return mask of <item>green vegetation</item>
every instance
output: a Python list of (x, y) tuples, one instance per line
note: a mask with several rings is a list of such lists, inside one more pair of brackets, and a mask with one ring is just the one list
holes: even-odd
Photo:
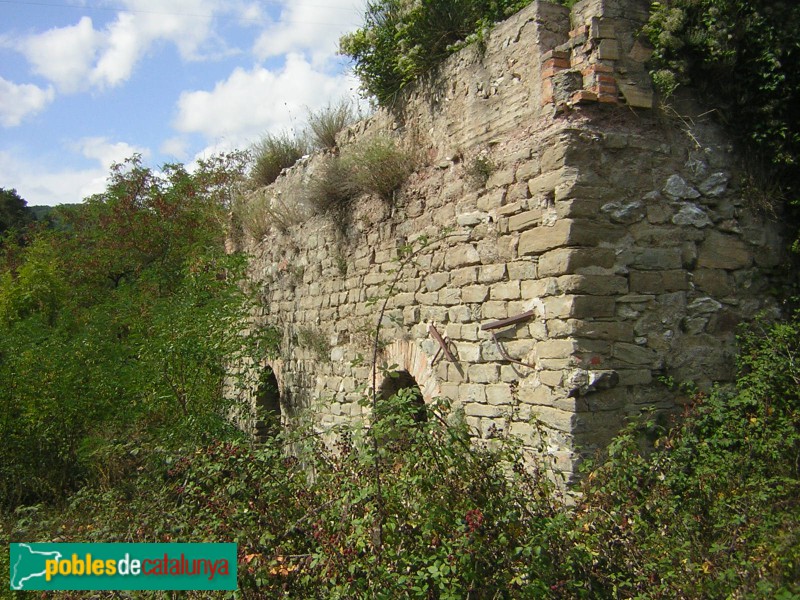
[(381, 136), (376, 136), (358, 144), (346, 147), (339, 156), (330, 157), (318, 175), (313, 177), (308, 187), (307, 201), (320, 212), (334, 212), (348, 209), (351, 201), (362, 194), (373, 194), (388, 202), (391, 201), (394, 193), (417, 166), (417, 160), (412, 154), (397, 147), (392, 139)]
[(651, 63), (654, 80), (664, 95), (669, 96), (682, 85), (692, 85), (749, 155), (749, 168), (755, 172), (765, 171), (764, 182), (777, 178), (789, 200), (794, 203), (800, 202), (800, 113), (796, 108), (800, 99), (800, 50), (796, 33), (800, 27), (800, 4), (792, 0), (671, 0), (654, 3), (646, 31), (655, 49)]
[(10, 189), (0, 188), (0, 235), (11, 229), (22, 230), (32, 222), (36, 220), (36, 216), (25, 200), (21, 198), (15, 189)]
[(337, 146), (336, 136), (347, 127), (355, 122), (356, 116), (351, 103), (345, 99), (333, 104), (329, 103), (326, 107), (317, 112), (311, 112), (308, 116), (308, 126), (310, 130), (313, 145), (317, 148), (324, 149), (332, 149)]
[[(800, 371), (794, 359), (800, 349), (800, 320), (743, 335), (738, 388), (697, 395), (675, 426), (665, 429), (648, 420), (632, 422), (587, 472), (577, 505), (569, 508), (546, 473), (550, 466), (539, 454), (526, 452), (511, 438), (499, 435), (489, 448), (472, 444), (460, 413), (443, 401), (427, 406), (423, 416), (414, 391), (405, 388), (380, 401), (380, 417), (369, 430), (356, 425), (338, 428), (339, 442), (329, 447), (310, 425), (300, 425), (259, 446), (231, 429), (215, 428), (215, 440), (175, 447), (141, 429), (91, 448), (97, 473), (78, 491), (59, 504), (21, 506), (3, 518), (5, 538), (19, 541), (59, 538), (68, 541), (238, 541), (240, 594), (249, 597), (358, 598), (780, 598), (800, 598)], [(646, 451), (643, 436), (657, 439)], [(542, 449), (547, 447), (546, 431), (542, 428)]]
[(304, 136), (297, 136), (285, 132), (280, 134), (266, 134), (254, 149), (254, 164), (250, 174), (253, 184), (257, 186), (266, 186), (275, 181), (283, 169), (290, 167), (309, 151), (309, 146)]
[(232, 186), (243, 177), (243, 156), (231, 155), (204, 162), (193, 175), (179, 165), (166, 165), (158, 175), (142, 165), (137, 157), (113, 168), (107, 190), (80, 205), (59, 208), (59, 228), (33, 230), (21, 243), (7, 236), (0, 259), (0, 507), (58, 501), (83, 485), (112, 485), (128, 476), (129, 451), (146, 440), (158, 440), (165, 448), (200, 442), (227, 428), (221, 396), (225, 360), (234, 360), (243, 352), (258, 357), (260, 340), (238, 336), (238, 324), (249, 304), (238, 283), (243, 266), (242, 257), (224, 255), (223, 224)]

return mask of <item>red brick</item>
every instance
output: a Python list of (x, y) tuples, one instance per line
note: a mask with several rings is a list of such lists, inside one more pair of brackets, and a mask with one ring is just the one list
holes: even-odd
[(582, 90), (575, 93), (571, 98), (571, 102), (576, 103), (590, 102), (594, 102), (598, 101), (598, 97), (596, 93), (586, 90)]

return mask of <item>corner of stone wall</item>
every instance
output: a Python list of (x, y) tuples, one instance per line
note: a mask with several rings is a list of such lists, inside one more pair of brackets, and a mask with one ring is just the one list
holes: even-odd
[(576, 105), (588, 103), (623, 104), (636, 108), (653, 108), (654, 94), (651, 79), (644, 65), (652, 53), (646, 38), (640, 32), (648, 16), (646, 1), (640, 7), (634, 2), (621, 2), (617, 0), (583, 0), (573, 7), (568, 41), (557, 46), (542, 56), (542, 106), (552, 105), (559, 112)]

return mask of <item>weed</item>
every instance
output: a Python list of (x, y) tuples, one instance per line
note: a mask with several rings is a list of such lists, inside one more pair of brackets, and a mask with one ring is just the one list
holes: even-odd
[(290, 167), (308, 151), (308, 144), (303, 136), (293, 136), (286, 132), (278, 134), (267, 134), (254, 146), (255, 163), (250, 174), (253, 183), (258, 186), (265, 186), (275, 181), (283, 169)]
[(299, 203), (292, 200), (264, 194), (242, 200), (234, 206), (235, 221), (239, 223), (243, 232), (256, 241), (264, 238), (270, 230), (287, 231), (293, 226), (305, 221), (307, 210)]
[(357, 195), (357, 191), (346, 163), (341, 158), (331, 156), (311, 178), (306, 188), (306, 200), (317, 212), (322, 213), (335, 212), (346, 208), (351, 200)]
[(473, 159), (465, 168), (465, 174), (467, 182), (474, 188), (479, 189), (484, 187), (489, 178), (496, 169), (496, 165), (488, 156), (480, 155)]
[(326, 107), (316, 112), (310, 112), (308, 116), (308, 124), (311, 135), (311, 142), (314, 147), (325, 149), (331, 149), (336, 147), (336, 135), (355, 121), (355, 115), (351, 102), (343, 99), (333, 104), (329, 103)]
[(393, 193), (397, 190), (416, 167), (416, 159), (409, 153), (399, 148), (391, 139), (379, 135), (357, 146), (343, 158), (349, 163), (349, 168), (359, 192), (374, 194), (385, 200), (391, 200)]
[(309, 327), (300, 327), (297, 331), (297, 342), (299, 346), (309, 349), (316, 355), (318, 359), (324, 362), (330, 362), (330, 356), (331, 346), (328, 339), (323, 332), (318, 329)]

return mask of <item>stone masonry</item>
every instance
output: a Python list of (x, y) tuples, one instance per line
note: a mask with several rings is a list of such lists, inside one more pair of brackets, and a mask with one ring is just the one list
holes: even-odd
[[(647, 0), (582, 0), (572, 10), (538, 1), (494, 28), (484, 49), (467, 47), (409, 93), (394, 112), (380, 112), (339, 136), (343, 148), (379, 133), (421, 153), (424, 159), (390, 203), (370, 196), (359, 199), (345, 229), (329, 216), (308, 214), (299, 224), (231, 242), (251, 254), (250, 277), (264, 299), (253, 325), (277, 327), (284, 335), (279, 358), (269, 364), (277, 379), (284, 422), (307, 410), (321, 429), (368, 416), (358, 401), (371, 381), (372, 336), (384, 296), (390, 297), (380, 330), (381, 362), (413, 376), (427, 401), (446, 396), (463, 415), (477, 440), (516, 434), (532, 447), (538, 443), (534, 418), (547, 429), (547, 453), (570, 475), (582, 456), (606, 445), (627, 417), (649, 407), (670, 411), (681, 399), (659, 380), (664, 376), (705, 385), (732, 379), (736, 325), (773, 306), (767, 294), (770, 273), (781, 261), (780, 229), (750, 206), (728, 140), (708, 121), (671, 118), (657, 109), (644, 64), (650, 53), (638, 32), (647, 16)], [(317, 153), (285, 172), (274, 185), (251, 193), (250, 204), (273, 197), (304, 210), (303, 189), (328, 157)], [(485, 183), (472, 175), (480, 164), (493, 166)], [(420, 250), (412, 263), (402, 263), (401, 248)], [(452, 356), (443, 353), (435, 333), (440, 334)], [(511, 317), (505, 327), (484, 328)]]

